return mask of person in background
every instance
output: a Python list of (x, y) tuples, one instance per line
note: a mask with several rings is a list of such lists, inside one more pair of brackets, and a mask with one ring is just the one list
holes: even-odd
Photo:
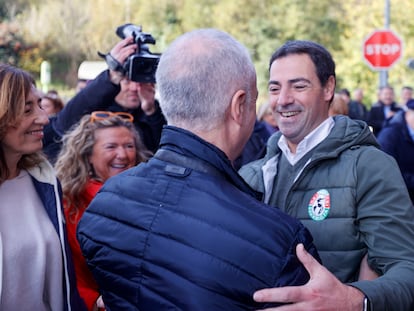
[[(159, 103), (155, 98), (155, 83), (143, 83), (135, 82), (130, 80), (120, 72), (114, 69), (109, 69), (104, 71), (91, 81), (65, 105), (64, 109), (54, 118), (50, 120), (50, 125), (45, 129), (44, 146), (43, 150), (53, 164), (61, 147), (61, 138), (66, 131), (70, 129), (73, 124), (77, 123), (81, 117), (94, 111), (101, 111), (126, 112), (132, 114), (134, 118), (134, 124), (146, 148), (153, 152), (157, 150), (163, 126), (166, 122), (160, 108)], [(128, 57), (135, 52), (137, 45), (133, 43), (133, 37), (131, 36), (119, 42), (111, 49), (110, 54), (115, 61), (122, 67)]]
[(363, 89), (359, 88), (358, 88), (354, 90), (353, 94), (353, 98), (349, 103), (348, 116), (352, 119), (361, 120), (366, 121), (368, 112), (366, 107), (363, 102), (364, 92), (363, 94)]
[(278, 131), (278, 128), (276, 120), (273, 115), (269, 102), (265, 102), (259, 107), (257, 115), (259, 122), (265, 122), (266, 127), (271, 135), (273, 133)]
[(72, 251), (77, 279), (77, 286), (80, 294), (90, 311), (98, 307), (103, 307), (103, 303), (97, 286), (81, 252), (76, 236), (77, 225), (88, 205), (107, 179), (148, 159), (149, 155), (132, 123), (133, 119), (132, 115), (125, 113), (97, 112), (82, 117), (79, 123), (63, 137), (63, 146), (55, 166), (58, 177), (62, 185), (64, 200), (64, 209), (66, 220), (69, 242)]
[[(268, 140), (266, 156), (241, 168), (240, 173), (255, 190), (264, 193), (264, 201), (298, 218), (311, 232), (322, 260), (323, 267), (301, 248), (297, 248), (297, 255), (309, 272), (311, 279), (305, 286), (271, 288), (256, 292), (253, 297), (260, 302), (281, 302), (292, 303), (282, 310), (328, 310), (343, 311), (367, 310), (386, 311), (414, 310), (414, 209), (396, 161), (380, 149), (378, 143), (365, 122), (342, 116), (329, 117), (329, 107), (333, 97), (336, 83), (335, 64), (330, 53), (321, 45), (311, 41), (287, 41), (271, 56), (269, 68), (270, 75), (268, 84), (269, 100), (280, 130)], [(359, 280), (366, 255), (368, 268), (380, 276), (371, 280)]]
[(233, 162), (233, 167), (238, 170), (244, 165), (258, 159), (262, 158), (265, 154), (267, 141), (272, 134), (277, 130), (277, 126), (275, 121), (272, 115), (269, 116), (267, 111), (269, 110), (267, 103), (264, 103), (259, 109), (253, 130), (253, 131), (249, 139), (245, 145), (242, 152)]
[(329, 116), (342, 115), (348, 115), (348, 111), (349, 107), (347, 103), (341, 95), (342, 94), (336, 93), (335, 92), (334, 97), (329, 107)]
[[(350, 93), (348, 89), (344, 88), (337, 92), (346, 104), (348, 108), (346, 108), (347, 113), (343, 113), (345, 112), (345, 110), (341, 110), (342, 112), (338, 114), (342, 114), (347, 115), (352, 119), (361, 120), (366, 121), (367, 117), (367, 110), (362, 100), (363, 100), (363, 90), (359, 88), (354, 91), (354, 99), (351, 99)], [(335, 97), (334, 100), (335, 102)]]
[(391, 86), (388, 85), (380, 87), (378, 95), (378, 102), (373, 105), (370, 110), (368, 114), (368, 118), (367, 123), (372, 127), (374, 135), (377, 136), (381, 130), (388, 120), (392, 118), (396, 112), (402, 110), (395, 101), (395, 97), (394, 90)]
[(0, 226), (0, 310), (86, 310), (84, 305), (78, 294), (70, 250), (67, 240), (61, 202), (60, 187), (52, 166), (41, 154), (43, 129), (49, 121), (46, 112), (40, 107), (41, 97), (33, 79), (26, 71), (1, 63), (0, 68)]
[(404, 109), (406, 109), (406, 104), (407, 104), (409, 100), (413, 99), (413, 88), (410, 86), (403, 86), (401, 90), (401, 96), (400, 107)]
[(346, 88), (341, 89), (338, 93), (340, 95), (347, 105), (349, 104), (351, 100), (351, 96), (349, 90)]
[(161, 107), (169, 123), (164, 127), (159, 150), (150, 160), (109, 179), (95, 197), (79, 222), (77, 236), (82, 250), (100, 288), (106, 306), (111, 310), (210, 310), (250, 310), (273, 305), (253, 302), (252, 292), (265, 287), (304, 284), (308, 279), (308, 274), (295, 255), (295, 246), (300, 244), (317, 256), (311, 237), (305, 227), (298, 221), (275, 209), (259, 202), (254, 191), (244, 183), (230, 163), (239, 155), (250, 136), (256, 119), (256, 102), (258, 94), (255, 69), (247, 49), (227, 33), (214, 29), (198, 29), (181, 36), (173, 42), (161, 56), (156, 75)]
[(78, 93), (86, 87), (86, 86), (90, 81), (91, 80), (82, 79), (78, 79), (76, 83), (75, 90), (76, 95)]
[(271, 134), (263, 121), (256, 120), (254, 126), (253, 131), (249, 139), (246, 143), (241, 153), (233, 162), (233, 167), (237, 170), (241, 168), (241, 166), (246, 164), (252, 161), (259, 159), (264, 156), (266, 147), (266, 143)]
[(414, 99), (410, 99), (406, 104), (406, 111), (399, 111), (382, 130), (378, 136), (377, 139), (383, 150), (395, 158), (398, 164), (407, 187), (412, 201), (414, 204), (414, 123)]
[(49, 117), (53, 117), (54, 116), (63, 109), (64, 105), (63, 101), (58, 94), (58, 92), (54, 90), (51, 90), (42, 96), (41, 101), (41, 106), (43, 110), (45, 110)]

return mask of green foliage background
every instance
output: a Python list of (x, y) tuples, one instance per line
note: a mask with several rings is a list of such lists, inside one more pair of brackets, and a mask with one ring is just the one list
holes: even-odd
[[(249, 48), (257, 69), (260, 95), (259, 104), (266, 100), (268, 61), (273, 51), (285, 41), (291, 39), (308, 39), (323, 43), (332, 53), (337, 65), (338, 89), (346, 87), (351, 90), (361, 86), (365, 91), (367, 107), (375, 100), (379, 79), (378, 72), (372, 71), (365, 63), (362, 56), (362, 44), (365, 37), (374, 30), (384, 28), (385, 0), (253, 0), (159, 0), (155, 1), (127, 0), (0, 0), (0, 61), (13, 61), (18, 65), (38, 75), (41, 61), (46, 59), (52, 63), (52, 78), (73, 88), (76, 78), (77, 69), (82, 60), (99, 60), (96, 51), (107, 52), (119, 39), (115, 34), (116, 27), (127, 22), (142, 25), (143, 31), (151, 33), (157, 40), (157, 44), (150, 49), (154, 52), (162, 52), (174, 38), (186, 31), (202, 27), (214, 27), (229, 32)], [(406, 66), (409, 59), (414, 58), (414, 19), (408, 17), (414, 10), (414, 0), (390, 0), (390, 28), (402, 37), (404, 43), (403, 58), (388, 72), (388, 83), (394, 86), (397, 96), (403, 84), (414, 86), (414, 71)], [(10, 40), (11, 32), (1, 30), (6, 27), (14, 29)], [(13, 50), (17, 41), (19, 49)]]

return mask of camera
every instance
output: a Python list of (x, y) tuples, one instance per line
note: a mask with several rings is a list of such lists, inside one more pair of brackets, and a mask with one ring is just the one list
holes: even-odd
[(151, 34), (142, 32), (142, 28), (143, 27), (128, 23), (118, 27), (116, 30), (116, 34), (123, 39), (130, 36), (134, 37), (134, 44), (137, 44), (137, 48), (136, 53), (128, 57), (128, 58), (123, 66), (124, 71), (130, 80), (132, 81), (144, 83), (155, 83), (155, 74), (160, 57), (161, 54), (157, 53), (151, 53), (147, 44), (155, 44), (155, 40)]

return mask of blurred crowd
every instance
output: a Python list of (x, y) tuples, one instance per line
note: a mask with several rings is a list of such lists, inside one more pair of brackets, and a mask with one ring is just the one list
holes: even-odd
[[(404, 86), (398, 96), (391, 85), (378, 88), (376, 103), (366, 103), (362, 87), (352, 90), (337, 88), (334, 62), (328, 51), (317, 43), (297, 40), (287, 42), (271, 56), (268, 100), (255, 106), (258, 94), (254, 67), (246, 49), (231, 36), (217, 29), (191, 31), (176, 39), (161, 57), (155, 83), (132, 81), (121, 68), (137, 48), (133, 37), (122, 38), (106, 55), (108, 68), (89, 81), (80, 80), (75, 95), (65, 103), (57, 90), (41, 92), (28, 72), (0, 63), (0, 310), (247, 310), (267, 308), (272, 311), (285, 302), (303, 311), (320, 308), (327, 310), (411, 310), (414, 305), (414, 207), (414, 100), (412, 86)], [(301, 293), (294, 296), (294, 286)]]

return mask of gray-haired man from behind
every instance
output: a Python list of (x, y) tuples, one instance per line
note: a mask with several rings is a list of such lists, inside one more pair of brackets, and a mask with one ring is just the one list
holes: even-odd
[(310, 277), (296, 257), (296, 246), (303, 247), (317, 257), (310, 234), (299, 221), (257, 200), (257, 193), (246, 184), (230, 164), (241, 152), (252, 131), (256, 117), (256, 99), (258, 95), (255, 69), (246, 48), (228, 34), (214, 29), (202, 29), (187, 33), (175, 40), (161, 56), (156, 76), (161, 108), (169, 124), (163, 129), (159, 151), (149, 161), (108, 180), (86, 211), (78, 226), (78, 238), (83, 252), (101, 290), (105, 305), (111, 310), (201, 310), (252, 310), (280, 304), (264, 304), (253, 301), (253, 291), (270, 286), (287, 286), (304, 284)]

